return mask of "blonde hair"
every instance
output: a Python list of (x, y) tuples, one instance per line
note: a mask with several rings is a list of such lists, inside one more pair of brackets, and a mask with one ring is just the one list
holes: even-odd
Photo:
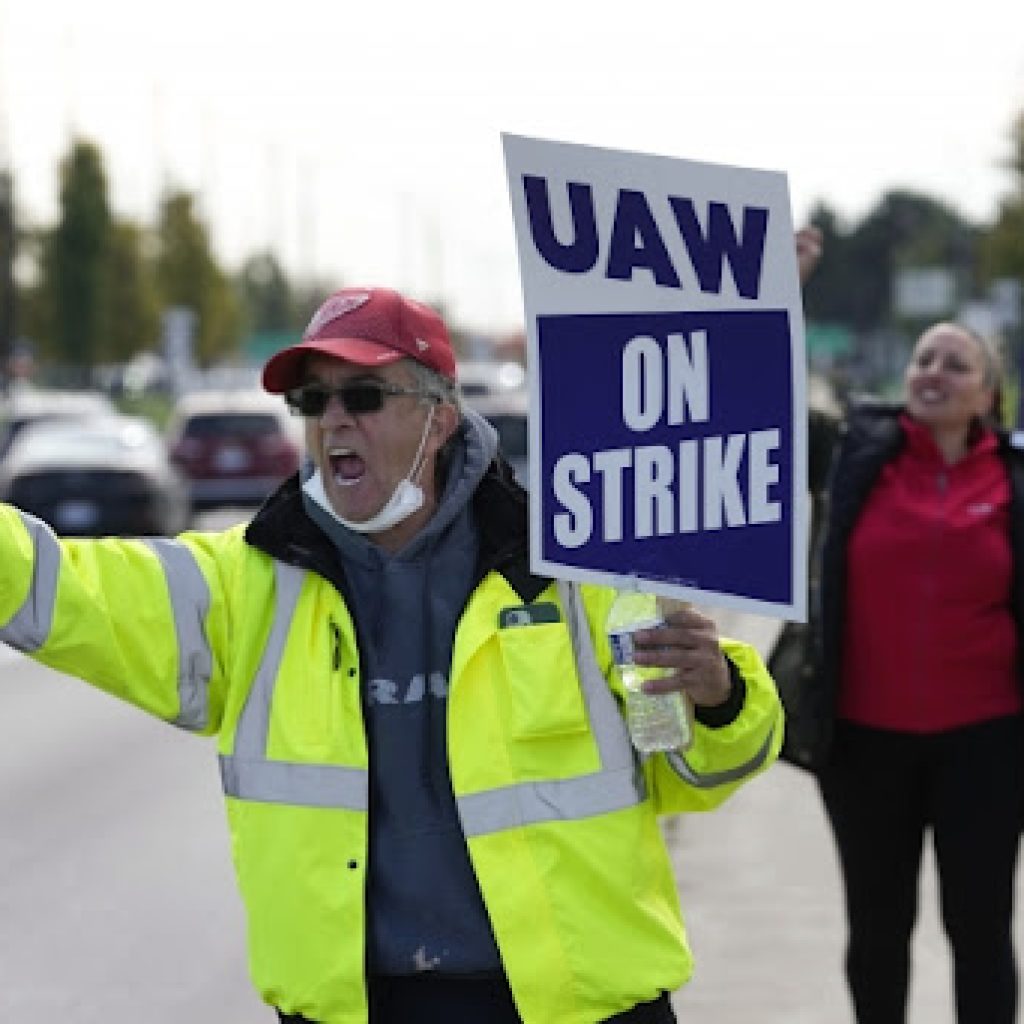
[(996, 343), (989, 337), (959, 323), (950, 324), (976, 342), (982, 354), (984, 363), (984, 381), (987, 386), (997, 389), (1001, 386), (1003, 379), (1003, 361)]
[(938, 329), (948, 329), (955, 330), (973, 341), (981, 353), (983, 364), (983, 386), (992, 389), (993, 401), (988, 415), (983, 418), (985, 425), (996, 426), (1001, 424), (1002, 414), (1004, 370), (1002, 357), (995, 340), (962, 323), (953, 321), (935, 323), (923, 332), (921, 337)]

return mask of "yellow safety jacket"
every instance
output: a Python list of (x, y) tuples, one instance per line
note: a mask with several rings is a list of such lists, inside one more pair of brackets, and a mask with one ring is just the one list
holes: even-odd
[[(358, 1024), (367, 1020), (364, 974), (368, 787), (366, 741), (361, 710), (359, 649), (340, 583), (313, 549), (326, 541), (302, 514), (296, 486), (248, 527), (169, 540), (58, 540), (44, 524), (8, 506), (0, 506), (0, 639), (62, 672), (73, 674), (179, 727), (216, 736), (237, 874), (247, 912), (251, 974), (268, 1004), (328, 1024)], [(528, 575), (522, 544), (510, 556), (501, 521), (483, 541), (497, 552), (465, 608), (455, 636), (449, 682), (448, 733), (450, 776), (468, 849), (517, 1007), (526, 1024), (591, 1024), (683, 984), (692, 971), (672, 870), (657, 822), (658, 813), (712, 808), (776, 757), (782, 736), (781, 714), (773, 684), (756, 652), (745, 644), (723, 639), (723, 650), (744, 676), (747, 697), (737, 719), (721, 728), (696, 727), (696, 741), (686, 755), (636, 761), (619, 710), (621, 691), (602, 626), (613, 593), (604, 588), (560, 586)], [(499, 613), (525, 599), (556, 602), (563, 621), (499, 630)]]

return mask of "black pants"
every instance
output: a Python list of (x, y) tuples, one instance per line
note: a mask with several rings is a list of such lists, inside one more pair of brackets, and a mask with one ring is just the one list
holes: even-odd
[(819, 779), (823, 797), (838, 849), (844, 884), (848, 927), (846, 973), (858, 1024), (904, 1024), (910, 971), (910, 942), (917, 911), (918, 883), (925, 832), (932, 831), (939, 886), (941, 919), (952, 950), (957, 1024), (1012, 1024), (1016, 1020), (1017, 972), (1012, 936), (1015, 873), (1024, 800), (1024, 719), (1014, 716), (934, 735), (898, 733), (839, 723), (833, 757)]
[[(509, 989), (504, 980), (448, 980), (435, 976), (371, 978), (368, 989), (370, 1024), (522, 1024)], [(608, 1019), (608, 1024), (677, 1024), (667, 993), (657, 1000), (639, 1005)], [(293, 1024), (312, 1024), (304, 1016), (279, 1014), (281, 1021)]]

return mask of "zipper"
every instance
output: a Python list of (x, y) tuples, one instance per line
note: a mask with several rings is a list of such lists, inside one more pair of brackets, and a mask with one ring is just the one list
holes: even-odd
[[(927, 590), (918, 613), (924, 618), (920, 626), (920, 649), (919, 664), (925, 660), (926, 639), (930, 633), (933, 623), (933, 604), (939, 589), (936, 568), (942, 556), (944, 548), (944, 539), (947, 532), (948, 502), (950, 480), (948, 469), (942, 469), (937, 472), (935, 480), (937, 494), (939, 498), (938, 513), (932, 524), (932, 541), (934, 548), (932, 567), (927, 576)], [(926, 684), (923, 670), (919, 668), (915, 697), (918, 717), (922, 718), (927, 705), (925, 693)]]
[(329, 616), (329, 628), (332, 640), (332, 650), (331, 659), (333, 671), (337, 672), (341, 664), (341, 633), (340, 628), (333, 618)]

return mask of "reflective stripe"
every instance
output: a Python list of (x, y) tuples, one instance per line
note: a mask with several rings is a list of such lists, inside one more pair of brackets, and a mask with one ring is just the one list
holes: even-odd
[(234, 754), (220, 757), (222, 781), (225, 795), (252, 801), (314, 807), (339, 808), (365, 812), (368, 807), (368, 776), (366, 770), (330, 765), (320, 765), (269, 760), (266, 755), (272, 699), (284, 649), (305, 576), (304, 570), (275, 560), (275, 611), (269, 637), (236, 729)]
[(275, 609), (273, 623), (263, 655), (236, 729), (233, 757), (240, 759), (243, 771), (248, 771), (248, 764), (265, 760), (268, 736), (271, 701), (285, 645), (305, 575), (303, 570), (275, 560)]
[(607, 681), (597, 665), (596, 655), (588, 621), (578, 587), (565, 581), (558, 581), (559, 596), (567, 612), (568, 622), (577, 669), (594, 739), (597, 746), (603, 771), (631, 769), (636, 765), (636, 758), (625, 721)]
[[(456, 798), (464, 834), (474, 836), (540, 822), (584, 818), (632, 807), (646, 799), (644, 783), (621, 713), (597, 665), (584, 610), (577, 589), (566, 584), (562, 592), (578, 668), (581, 690), (600, 758), (601, 771), (587, 776), (516, 784)], [(273, 622), (267, 644), (236, 729), (234, 754), (220, 757), (223, 788), (227, 795), (246, 800), (303, 806), (337, 808), (363, 812), (368, 810), (368, 773), (365, 769), (271, 761), (266, 755), (272, 699), (285, 646), (305, 576), (305, 571), (275, 560), (276, 599)]]
[[(597, 663), (589, 625), (578, 586), (559, 581), (558, 587), (573, 645), (581, 692), (599, 757), (600, 770), (587, 776), (520, 783), (456, 797), (459, 816), (466, 838), (547, 822), (583, 819), (631, 808), (646, 800), (644, 776), (617, 703)], [(275, 560), (275, 610), (267, 643), (235, 732), (234, 754), (219, 758), (225, 795), (249, 801), (368, 812), (368, 778), (366, 769), (268, 760), (266, 754), (273, 694), (305, 575), (303, 570)], [(772, 736), (744, 766), (702, 775), (694, 771), (680, 754), (668, 754), (668, 760), (683, 779), (701, 790), (737, 781), (761, 767), (770, 755)]]
[(584, 777), (519, 784), (459, 797), (457, 804), (466, 838), (543, 822), (580, 819), (613, 812), (637, 805), (644, 799), (644, 785), (638, 768), (603, 771)]
[(226, 795), (251, 801), (277, 803), (299, 806), (346, 809), (363, 812), (368, 811), (368, 776), (365, 770), (335, 766), (243, 759), (238, 757), (221, 756), (220, 761), (223, 788)]
[(742, 765), (722, 771), (703, 774), (698, 773), (691, 768), (681, 753), (671, 752), (666, 755), (669, 762), (679, 776), (695, 788), (707, 789), (737, 781), (759, 769), (768, 758), (774, 735), (774, 729), (769, 734), (762, 746), (752, 758)]
[[(625, 756), (633, 758), (633, 749), (625, 722), (597, 665), (589, 628), (576, 586), (559, 580), (558, 586), (563, 605), (570, 611), (570, 623), (577, 664), (591, 716), (591, 725), (602, 754), (602, 765), (606, 769)], [(707, 789), (737, 781), (757, 771), (766, 761), (770, 752), (774, 733), (770, 733), (762, 746), (750, 760), (740, 766), (717, 772), (701, 774), (692, 769), (681, 753), (668, 752), (667, 760), (680, 777), (696, 788)]]
[(640, 804), (646, 797), (645, 783), (622, 716), (606, 680), (598, 667), (589, 625), (578, 587), (560, 580), (557, 585), (570, 633), (581, 691), (601, 765), (599, 772), (586, 776), (521, 783), (458, 797), (457, 804), (464, 832), (469, 837), (548, 821), (581, 819), (615, 811)]
[(24, 603), (0, 631), (0, 639), (22, 653), (30, 653), (40, 648), (46, 641), (51, 630), (61, 558), (60, 544), (52, 530), (40, 520), (24, 512), (18, 512), (33, 541), (34, 552), (31, 585)]
[(179, 712), (173, 724), (189, 730), (201, 730), (209, 723), (208, 686), (212, 672), (212, 657), (204, 626), (211, 602), (209, 587), (191, 551), (182, 543), (167, 539), (149, 539), (144, 542), (159, 557), (168, 587), (177, 639)]

